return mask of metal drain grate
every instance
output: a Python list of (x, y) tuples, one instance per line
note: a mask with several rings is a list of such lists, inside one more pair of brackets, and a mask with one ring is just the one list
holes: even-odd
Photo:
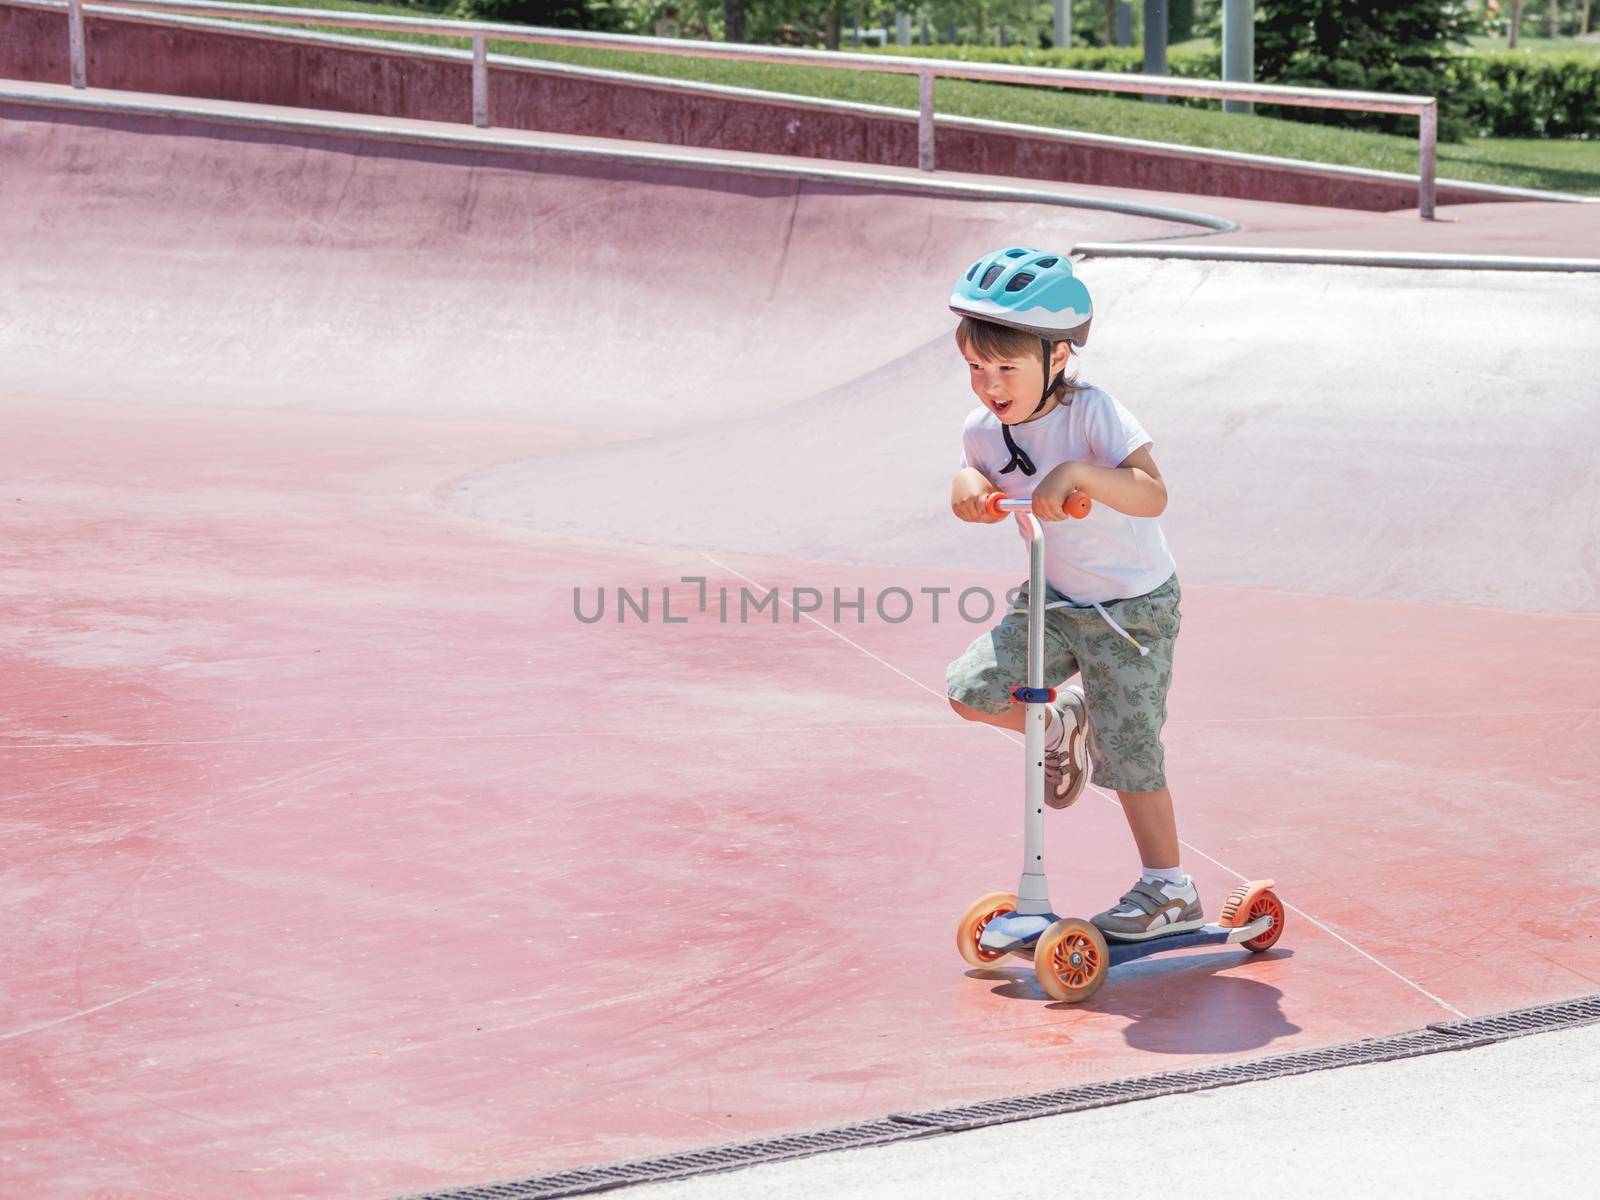
[(1577, 1026), (1600, 1021), (1600, 994), (1547, 1005), (1538, 1006), (1454, 1022), (1429, 1024), (1430, 1029), (1469, 1036), (1481, 1034), (1499, 1040), (1565, 1027)]
[(534, 1177), (425, 1193), (407, 1200), (543, 1200), (601, 1192), (618, 1187), (683, 1178), (839, 1150), (900, 1141), (1173, 1094), (1192, 1092), (1352, 1065), (1382, 1062), (1478, 1046), (1524, 1035), (1600, 1021), (1600, 994), (1478, 1018), (1442, 1023), (1396, 1035), (1252, 1060), (1093, 1083), (1059, 1090), (921, 1112), (896, 1114), (884, 1119), (820, 1131), (758, 1140)]
[(542, 1200), (593, 1193), (627, 1185), (660, 1182), (831, 1151), (911, 1139), (933, 1132), (886, 1119), (820, 1131), (733, 1144), (589, 1168), (575, 1169), (523, 1180), (478, 1185), (421, 1194), (408, 1200)]
[(1494, 1040), (1487, 1036), (1463, 1036), (1430, 1028), (1393, 1036), (1247, 1061), (1112, 1080), (1046, 1092), (917, 1113), (897, 1114), (895, 1119), (952, 1132), (1011, 1121), (1061, 1114), (1131, 1101), (1209, 1089), (1351, 1065), (1371, 1063), (1470, 1047)]

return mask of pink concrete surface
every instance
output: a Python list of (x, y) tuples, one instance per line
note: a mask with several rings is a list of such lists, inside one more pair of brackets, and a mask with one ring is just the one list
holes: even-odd
[[(938, 285), (979, 251), (1010, 240), (1152, 236), (1159, 222), (1057, 208), (751, 183), (731, 176), (442, 155), (413, 148), (11, 108), (0, 112), (0, 462), (1, 861), (0, 1193), (33, 1196), (391, 1196), (1081, 1082), (1340, 1042), (1600, 989), (1592, 842), (1600, 622), (1572, 582), (1593, 578), (1593, 524), (1551, 536), (1593, 469), (1499, 456), (1539, 504), (1520, 532), (1548, 603), (1407, 600), (1380, 590), (1227, 581), (1237, 558), (1325, 552), (1358, 579), (1463, 533), (1487, 447), (1588, 437), (1594, 405), (1562, 328), (1534, 318), (1569, 299), (1544, 275), (1520, 280), (1533, 384), (1499, 380), (1506, 415), (1473, 386), (1459, 420), (1370, 485), (1417, 517), (1363, 543), (1339, 540), (1284, 483), (1374, 450), (1371, 408), (1402, 403), (1442, 415), (1471, 378), (1424, 301), (1393, 308), (1387, 339), (1436, 369), (1337, 394), (1279, 345), (1256, 355), (1280, 397), (1235, 402), (1217, 358), (1190, 376), (1187, 402), (1216, 426), (1162, 424), (1158, 446), (1264, 436), (1247, 468), (1171, 470), (1175, 506), (1213, 498), (1238, 537), (1173, 527), (1186, 601), (1167, 739), (1186, 863), (1212, 910), (1238, 876), (1275, 876), (1291, 909), (1284, 940), (1267, 955), (1196, 951), (1123, 968), (1088, 1005), (1050, 1004), (1024, 969), (968, 972), (950, 944), (960, 910), (1017, 875), (1020, 746), (949, 714), (943, 667), (980, 627), (943, 619), (723, 623), (693, 609), (688, 574), (731, 588), (1007, 587), (1022, 571), (1011, 531), (952, 527), (943, 500), (965, 402), (959, 364), (933, 383), (949, 324)], [(1116, 805), (1095, 793), (1049, 823), (1047, 852), (1059, 908), (1088, 914), (1120, 895), (1137, 864)], [(1107, 371), (1140, 352), (1115, 328), (1171, 329), (1249, 277), (1210, 273), (1186, 292), (1132, 268), (1100, 285)], [(652, 589), (652, 621), (576, 621), (572, 589)], [(885, 526), (954, 531), (883, 562)], [(1385, 303), (1382, 282), (1364, 274), (1308, 281), (1319, 288)], [(719, 305), (674, 282), (705, 271), (747, 304)], [(660, 453), (609, 467), (593, 455), (632, 442)], [(1123, 394), (1136, 412), (1177, 412), (1154, 388)], [(880, 287), (928, 297), (883, 320)], [(539, 525), (575, 503), (588, 498), (589, 526)], [(699, 511), (705, 525), (668, 540), (660, 524)], [(469, 512), (473, 488), (518, 513)], [(805, 417), (835, 422), (822, 456)], [(1190, 345), (1227, 348), (1225, 324)], [(1534, 410), (1565, 420), (1525, 433)]]
[[(87, 78), (94, 87), (442, 121), (471, 122), (470, 78), (468, 64), (406, 53), (317, 44), (276, 37), (89, 16), (86, 20)], [(917, 124), (905, 117), (839, 112), (689, 90), (584, 78), (533, 69), (490, 69), (490, 104), (496, 126), (747, 152), (765, 152), (878, 165), (913, 164), (917, 161)], [(1406, 210), (1417, 204), (1414, 184), (1278, 166), (1221, 162), (1175, 148), (1159, 152), (946, 125), (938, 131), (938, 163), (947, 170), (1125, 188), (1161, 190), (1370, 211)], [(0, 77), (49, 83), (68, 80), (66, 16), (0, 3)], [(1475, 193), (1441, 186), (1439, 204), (1483, 202)]]

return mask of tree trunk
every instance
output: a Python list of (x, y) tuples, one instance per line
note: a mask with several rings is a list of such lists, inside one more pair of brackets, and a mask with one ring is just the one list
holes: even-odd
[(1116, 45), (1116, 34), (1117, 0), (1106, 0), (1106, 46), (1110, 47)]
[(825, 33), (825, 48), (831, 51), (836, 51), (840, 50), (842, 20), (844, 0), (832, 0), (827, 10)]
[(731, 43), (742, 43), (746, 41), (745, 22), (745, 0), (724, 0), (725, 41)]
[(1591, 0), (1584, 0), (1581, 22), (1580, 34), (1584, 36), (1588, 35), (1590, 31), (1591, 9)]
[(1521, 20), (1523, 0), (1507, 0), (1508, 26), (1508, 49), (1514, 49), (1517, 45), (1519, 28)]
[(1559, 0), (1548, 0), (1545, 21), (1545, 34), (1547, 38), (1555, 38), (1558, 32)]

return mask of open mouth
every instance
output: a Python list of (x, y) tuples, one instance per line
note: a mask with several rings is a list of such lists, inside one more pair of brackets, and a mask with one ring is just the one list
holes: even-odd
[(990, 401), (994, 412), (998, 415), (1002, 415), (1007, 412), (1011, 405), (1011, 401)]

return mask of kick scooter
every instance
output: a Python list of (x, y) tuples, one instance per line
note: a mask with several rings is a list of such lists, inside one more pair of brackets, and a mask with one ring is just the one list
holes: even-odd
[[(1239, 886), (1226, 898), (1219, 920), (1197, 929), (1128, 942), (1111, 942), (1089, 921), (1074, 917), (1060, 918), (1051, 908), (1043, 859), (1043, 826), (1045, 709), (1058, 694), (1043, 681), (1044, 531), (1027, 498), (1011, 499), (993, 492), (985, 504), (993, 517), (1008, 512), (1023, 513), (1031, 528), (1028, 604), (1028, 682), (1010, 692), (1013, 700), (1025, 705), (1025, 756), (1024, 864), (1016, 893), (992, 893), (976, 901), (961, 918), (956, 931), (958, 951), (969, 965), (980, 968), (992, 966), (1009, 954), (1033, 960), (1038, 981), (1049, 996), (1061, 1002), (1084, 1002), (1098, 991), (1113, 966), (1154, 954), (1193, 946), (1238, 943), (1253, 952), (1265, 951), (1279, 939), (1284, 925), (1284, 906), (1272, 890), (1275, 880), (1253, 880)], [(1035, 917), (1041, 930), (1032, 941), (1018, 945), (1014, 934), (998, 938), (990, 923), (1009, 914)], [(1069, 515), (1082, 519), (1093, 507), (1086, 494), (1074, 492), (1067, 502)]]

